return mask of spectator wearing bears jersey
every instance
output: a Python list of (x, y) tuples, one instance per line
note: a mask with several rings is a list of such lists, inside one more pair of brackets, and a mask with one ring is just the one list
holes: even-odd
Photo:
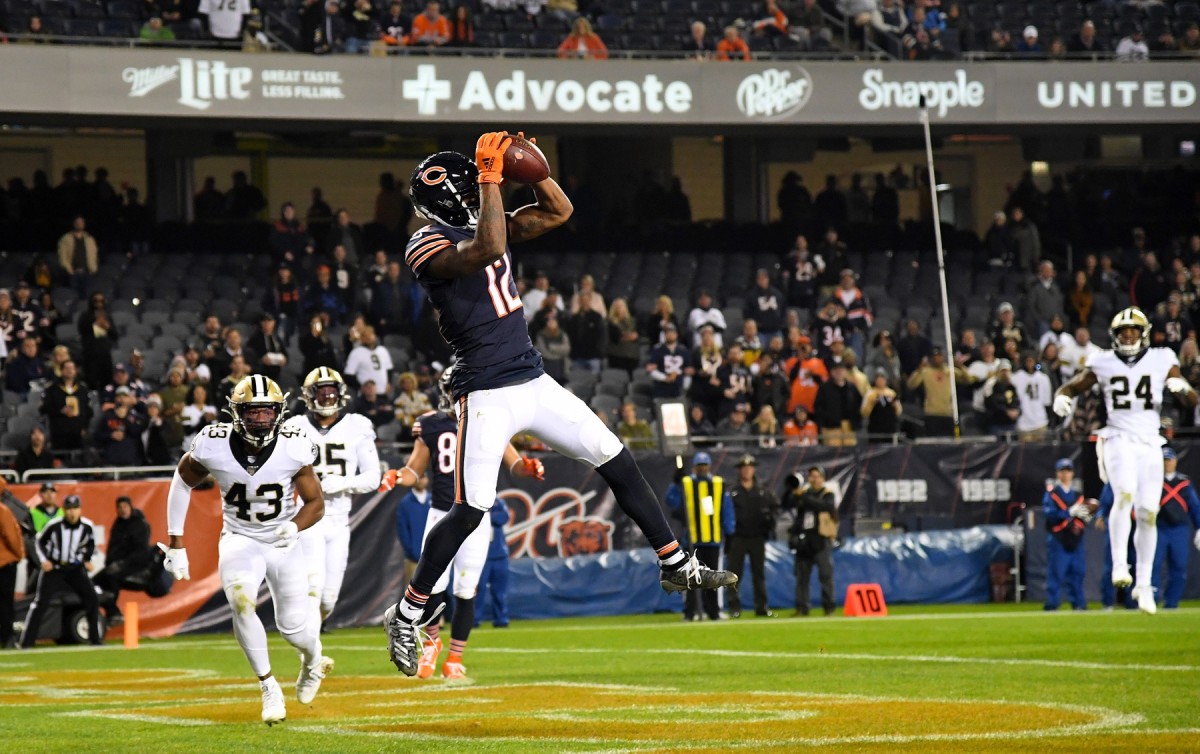
[(1196, 331), (1193, 323), (1187, 314), (1183, 311), (1181, 295), (1176, 291), (1172, 291), (1167, 297), (1164, 310), (1153, 317), (1152, 324), (1152, 342), (1157, 346), (1167, 347), (1178, 354), (1183, 342), (1188, 339), (1196, 337)]
[(845, 311), (846, 325), (843, 335), (848, 345), (856, 354), (860, 362), (865, 362), (865, 337), (873, 322), (873, 313), (868, 297), (856, 286), (857, 276), (852, 269), (843, 269), (840, 274), (839, 286), (835, 294)]
[(408, 36), (412, 28), (412, 19), (402, 11), (402, 3), (398, 0), (392, 0), (389, 6), (389, 10), (382, 16), (380, 23), (383, 41), (390, 46), (404, 46), (408, 44)]
[(690, 381), (689, 370), (689, 354), (687, 349), (679, 343), (678, 330), (674, 323), (668, 322), (662, 328), (664, 342), (652, 348), (646, 362), (646, 369), (654, 383), (653, 394), (655, 398), (678, 398), (685, 392)]
[(765, 269), (759, 269), (756, 273), (755, 285), (745, 295), (744, 316), (747, 320), (753, 319), (757, 324), (760, 336), (767, 343), (772, 337), (783, 334), (784, 312), (787, 303), (782, 292), (772, 285), (769, 272)]

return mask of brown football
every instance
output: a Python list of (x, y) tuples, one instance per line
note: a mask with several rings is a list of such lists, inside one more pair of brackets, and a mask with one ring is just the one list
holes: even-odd
[(511, 135), (512, 142), (505, 152), (504, 156), (503, 175), (505, 179), (522, 184), (534, 184), (547, 179), (550, 175), (550, 169), (547, 161), (541, 150), (532, 142), (520, 136)]

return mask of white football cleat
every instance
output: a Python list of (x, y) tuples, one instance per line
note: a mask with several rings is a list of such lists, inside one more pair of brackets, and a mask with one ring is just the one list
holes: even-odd
[(286, 710), (283, 692), (276, 678), (272, 676), (259, 682), (262, 695), (262, 719), (268, 726), (286, 720)]
[(1152, 586), (1135, 587), (1133, 594), (1137, 601), (1139, 610), (1147, 614), (1153, 615), (1157, 612), (1157, 608), (1154, 594), (1154, 590)]
[(322, 656), (317, 659), (311, 667), (302, 665), (296, 684), (296, 690), (297, 700), (302, 704), (310, 704), (314, 699), (325, 676), (333, 670), (334, 660), (328, 657)]
[(1119, 588), (1124, 587), (1130, 587), (1133, 583), (1133, 579), (1128, 565), (1118, 567), (1114, 565), (1111, 579), (1114, 586)]

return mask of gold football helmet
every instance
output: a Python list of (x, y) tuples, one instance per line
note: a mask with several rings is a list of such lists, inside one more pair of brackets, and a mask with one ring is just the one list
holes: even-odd
[[(1124, 360), (1133, 360), (1137, 358), (1150, 347), (1151, 337), (1151, 326), (1150, 322), (1142, 310), (1136, 307), (1129, 307), (1117, 313), (1111, 321), (1110, 332), (1114, 351)], [(1122, 331), (1130, 328), (1137, 329), (1139, 333), (1138, 339), (1134, 342), (1122, 342), (1120, 335)]]
[(287, 396), (274, 381), (262, 375), (252, 374), (242, 379), (232, 391), (228, 400), (234, 431), (246, 441), (257, 447), (264, 447), (272, 442), (278, 433), (285, 417)]
[(308, 411), (316, 415), (326, 417), (335, 415), (348, 404), (350, 399), (347, 385), (339, 372), (331, 368), (322, 366), (314, 369), (306, 376), (302, 390), (302, 396)]

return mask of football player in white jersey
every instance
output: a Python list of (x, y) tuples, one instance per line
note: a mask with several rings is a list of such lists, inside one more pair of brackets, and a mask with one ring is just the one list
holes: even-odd
[(381, 467), (375, 443), (376, 435), (372, 422), (361, 414), (342, 412), (349, 402), (348, 388), (338, 371), (325, 367), (319, 367), (310, 372), (303, 383), (302, 396), (308, 413), (290, 417), (283, 426), (304, 432), (316, 446), (318, 458), (314, 466), (325, 498), (325, 514), (321, 521), (302, 532), (300, 541), (308, 566), (310, 590), (317, 613), (318, 624), (323, 623), (332, 612), (339, 595), (347, 565), (350, 537), (349, 518), (353, 495), (376, 491), (381, 482)]
[(301, 532), (318, 522), (325, 511), (321, 488), (313, 468), (317, 447), (299, 430), (283, 428), (286, 398), (276, 383), (261, 375), (251, 375), (238, 382), (228, 400), (232, 422), (209, 425), (197, 435), (190, 451), (181, 458), (168, 493), (168, 546), (159, 545), (166, 552), (164, 567), (177, 579), (189, 579), (188, 559), (182, 538), (192, 489), (210, 474), (215, 478), (223, 500), (223, 528), (219, 544), (219, 574), (222, 588), (232, 608), (234, 633), (261, 685), (263, 721), (270, 724), (286, 719), (283, 691), (271, 670), (265, 628), (256, 613), (258, 592), (265, 578), (274, 602), (276, 624), (281, 635), (301, 653), (301, 668), (296, 686), (297, 698), (303, 705), (311, 702), (334, 661), (322, 654), (318, 623), (311, 619), (304, 551), (296, 546)]
[(1138, 524), (1133, 536), (1136, 556), (1136, 582), (1133, 593), (1143, 613), (1157, 612), (1151, 581), (1157, 538), (1156, 518), (1164, 473), (1161, 448), (1160, 411), (1164, 389), (1180, 397), (1190, 408), (1197, 404), (1197, 394), (1182, 376), (1176, 354), (1168, 348), (1151, 348), (1151, 323), (1141, 310), (1133, 306), (1118, 313), (1112, 320), (1110, 330), (1113, 348), (1089, 355), (1081, 372), (1057, 391), (1052, 409), (1060, 416), (1067, 416), (1072, 411), (1072, 399), (1098, 385), (1104, 395), (1107, 411), (1107, 425), (1098, 432), (1097, 452), (1102, 480), (1113, 486), (1114, 508), (1109, 520), (1110, 547), (1113, 561), (1112, 583), (1119, 588), (1133, 583), (1128, 561), (1127, 545), (1132, 524), (1129, 512), (1134, 509)]

